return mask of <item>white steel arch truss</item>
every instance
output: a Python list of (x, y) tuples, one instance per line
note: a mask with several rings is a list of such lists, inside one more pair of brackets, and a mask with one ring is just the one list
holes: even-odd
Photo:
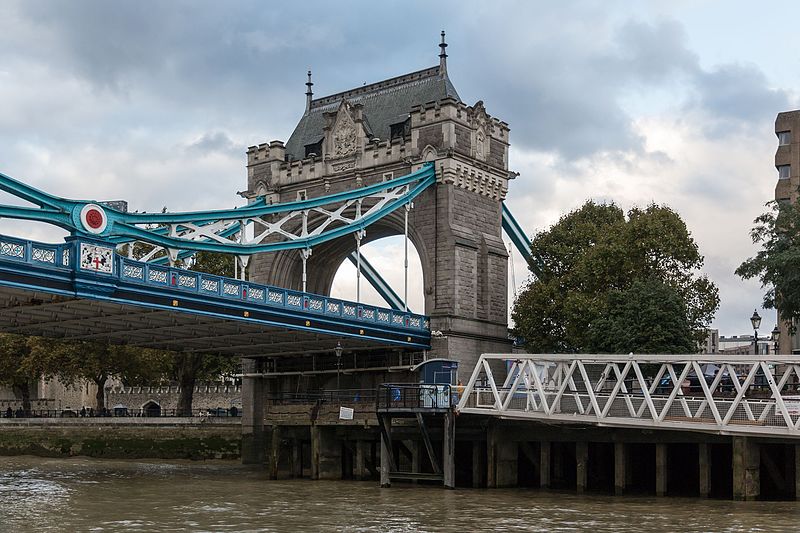
[(727, 434), (790, 436), (800, 437), (800, 361), (793, 356), (721, 355), (648, 355), (484, 354), (479, 358), (456, 408), (462, 413), (551, 422), (709, 432)]
[[(361, 238), (365, 235), (365, 227), (404, 205), (408, 210), (413, 204), (412, 199), (434, 181), (435, 176), (431, 173), (419, 177), (414, 187), (411, 175), (382, 183), (378, 186), (365, 187), (362, 195), (355, 197), (357, 190), (344, 199), (334, 195), (328, 204), (321, 199), (293, 202), (289, 205), (297, 204), (297, 209), (284, 210), (276, 214), (263, 216), (243, 216), (237, 219), (228, 218), (215, 220), (182, 221), (165, 224), (158, 228), (148, 227), (148, 231), (168, 237), (185, 244), (185, 248), (171, 248), (143, 239), (121, 242), (116, 246), (120, 252), (133, 258), (135, 248), (137, 259), (143, 261), (174, 262), (180, 258), (192, 256), (191, 243), (215, 243), (230, 246), (229, 250), (237, 257), (241, 265), (246, 266), (251, 254), (250, 249), (257, 250), (258, 245), (268, 244), (277, 249), (310, 249), (313, 241), (325, 238), (333, 232), (352, 233)], [(292, 243), (304, 243), (299, 246)]]

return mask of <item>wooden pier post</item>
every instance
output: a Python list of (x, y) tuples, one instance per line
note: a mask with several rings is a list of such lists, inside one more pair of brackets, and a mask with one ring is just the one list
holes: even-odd
[(614, 442), (614, 489), (615, 495), (621, 495), (625, 493), (627, 477), (626, 474), (626, 459), (627, 461), (625, 444), (621, 442)]
[(794, 463), (795, 467), (794, 471), (795, 487), (795, 500), (800, 500), (800, 444), (796, 444), (793, 448), (794, 448)]
[(380, 470), (380, 487), (387, 488), (391, 486), (390, 474), (393, 464), (392, 456), (393, 457), (391, 437), (391, 418), (388, 416), (379, 416), (379, 424), (381, 425)]
[(270, 451), (269, 456), (269, 479), (274, 480), (278, 479), (279, 460), (280, 456), (281, 432), (281, 427), (276, 425), (272, 426)]
[(551, 442), (547, 441), (542, 441), (540, 444), (540, 488), (546, 489), (550, 488), (551, 482)]
[(319, 459), (320, 451), (320, 429), (316, 424), (312, 424), (310, 429), (311, 441), (311, 463), (310, 467), (311, 471), (311, 479), (316, 480), (320, 479)]
[(455, 485), (455, 416), (453, 411), (449, 410), (444, 415), (444, 428), (442, 468), (443, 470), (443, 483), (445, 488), (454, 489)]
[(575, 447), (576, 471), (576, 489), (578, 493), (582, 493), (586, 491), (588, 478), (588, 442), (582, 441), (577, 441)]
[(749, 437), (733, 437), (733, 500), (756, 500), (760, 495), (760, 452), (758, 444)]
[(699, 492), (699, 496), (702, 498), (709, 498), (711, 491), (711, 477), (709, 445), (708, 443), (700, 443), (698, 444)]
[(668, 472), (668, 459), (667, 453), (668, 451), (667, 444), (663, 443), (656, 443), (655, 447), (655, 476), (656, 496), (661, 497), (665, 496), (667, 492)]

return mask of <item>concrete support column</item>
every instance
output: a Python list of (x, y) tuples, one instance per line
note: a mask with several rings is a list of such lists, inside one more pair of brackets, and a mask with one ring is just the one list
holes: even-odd
[(576, 456), (576, 489), (578, 493), (582, 493), (586, 491), (588, 478), (588, 442), (577, 441), (575, 450)]
[(392, 467), (391, 462), (391, 418), (385, 417), (379, 422), (384, 425), (385, 433), (381, 436), (380, 457), (380, 486), (383, 488), (387, 488), (391, 485), (389, 475)]
[(656, 443), (655, 456), (655, 474), (656, 496), (665, 496), (667, 492), (668, 466), (667, 451), (667, 444), (663, 443)]
[(551, 473), (550, 469), (551, 465), (551, 442), (547, 441), (542, 441), (540, 444), (540, 488), (547, 489), (551, 487)]
[(707, 443), (698, 443), (698, 450), (699, 484), (699, 494), (701, 498), (709, 498), (711, 491), (711, 487), (710, 450), (709, 451), (710, 445)]
[(367, 452), (366, 447), (367, 443), (363, 440), (358, 440), (356, 443), (355, 453), (354, 476), (356, 480), (365, 480), (369, 477), (366, 466), (366, 456)]
[[(266, 446), (264, 424), (265, 379), (246, 377), (242, 381), (242, 440), (241, 455), (243, 464), (264, 464), (266, 459)], [(260, 368), (260, 362), (250, 359), (243, 359), (244, 373), (257, 372)]]
[(758, 444), (750, 437), (733, 437), (733, 498), (736, 500), (756, 500), (760, 495), (760, 452)]
[(302, 441), (298, 439), (292, 439), (292, 446), (291, 469), (293, 479), (302, 477)]
[(482, 445), (481, 441), (472, 441), (472, 484), (473, 488), (479, 488), (483, 486), (483, 474), (485, 471), (483, 467), (483, 462)]
[(516, 486), (518, 478), (517, 474), (518, 462), (518, 444), (511, 439), (510, 435), (496, 424), (492, 424), (487, 435), (487, 487), (494, 488), (511, 487)]
[(272, 426), (271, 437), (271, 441), (268, 464), (269, 466), (269, 479), (274, 480), (278, 480), (278, 473), (280, 453), (281, 435), (282, 430), (280, 426), (274, 425), (276, 426)]
[(455, 417), (454, 413), (451, 409), (444, 414), (444, 425), (443, 448), (442, 457), (443, 483), (445, 488), (455, 489)]
[(627, 479), (626, 472), (627, 468), (626, 467), (627, 457), (625, 444), (621, 442), (614, 442), (614, 487), (615, 495), (621, 495), (625, 493)]
[(335, 427), (328, 427), (312, 425), (311, 430), (312, 466), (312, 479), (336, 480), (341, 479), (342, 471), (342, 443), (336, 438)]

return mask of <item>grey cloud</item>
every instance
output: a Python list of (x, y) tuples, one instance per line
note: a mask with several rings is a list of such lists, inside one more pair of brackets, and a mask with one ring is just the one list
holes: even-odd
[(213, 152), (220, 152), (228, 154), (238, 154), (241, 147), (230, 138), (227, 133), (220, 131), (204, 133), (200, 138), (192, 142), (186, 146), (186, 151), (198, 154), (205, 154)]
[[(514, 144), (520, 148), (555, 152), (567, 159), (587, 157), (602, 151), (643, 151), (643, 143), (621, 101), (629, 91), (648, 91), (689, 79), (698, 96), (691, 105), (721, 116), (748, 121), (787, 102), (784, 93), (767, 89), (763, 75), (757, 69), (726, 65), (710, 71), (701, 70), (695, 53), (688, 49), (683, 27), (675, 21), (623, 21), (613, 17), (607, 3), (535, 4), (509, 1), (501, 8), (479, 2), (461, 2), (456, 13), (445, 4), (413, 2), (403, 6), (346, 2), (327, 12), (323, 22), (308, 15), (330, 6), (325, 1), (282, 4), (279, 11), (251, 0), (228, 3), (178, 1), (167, 3), (151, 1), (121, 4), (87, 0), (67, 3), (30, 0), (11, 4), (23, 29), (0, 24), (5, 53), (44, 63), (66, 76), (81, 76), (98, 91), (118, 93), (123, 101), (136, 105), (147, 98), (154, 105), (200, 113), (226, 128), (262, 123), (272, 136), (287, 137), (303, 108), (304, 70), (314, 68), (316, 94), (330, 93), (436, 63), (436, 37), (440, 27), (449, 26), (451, 76), (466, 100), (484, 99), (490, 112), (511, 124)], [(503, 28), (502, 35), (485, 28)]]
[(773, 120), (777, 112), (785, 110), (791, 105), (787, 91), (770, 88), (764, 74), (756, 67), (752, 65), (725, 64), (708, 71), (698, 72), (695, 81), (697, 92), (697, 99), (691, 105), (701, 108), (713, 118), (740, 124), (749, 124)]
[(719, 175), (707, 174), (696, 174), (686, 181), (681, 190), (687, 194), (720, 204), (734, 204), (738, 201), (742, 201), (743, 191), (739, 188), (732, 188), (730, 183), (721, 180)]
[(663, 21), (656, 24), (649, 24), (639, 21), (628, 21), (618, 30), (613, 44), (617, 56), (612, 60), (614, 70), (623, 72), (634, 81), (650, 84), (661, 84), (670, 81), (672, 75), (683, 75), (695, 73), (698, 68), (698, 56), (686, 48), (685, 43), (687, 38), (682, 26), (674, 21)]

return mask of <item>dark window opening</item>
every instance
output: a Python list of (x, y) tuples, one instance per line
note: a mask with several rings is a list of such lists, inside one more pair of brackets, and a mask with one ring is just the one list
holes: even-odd
[(390, 127), (390, 139), (400, 138), (404, 137), (410, 133), (410, 118), (402, 122), (393, 124)]
[(323, 140), (322, 139), (316, 143), (305, 145), (305, 157), (316, 156), (322, 156), (322, 144)]

